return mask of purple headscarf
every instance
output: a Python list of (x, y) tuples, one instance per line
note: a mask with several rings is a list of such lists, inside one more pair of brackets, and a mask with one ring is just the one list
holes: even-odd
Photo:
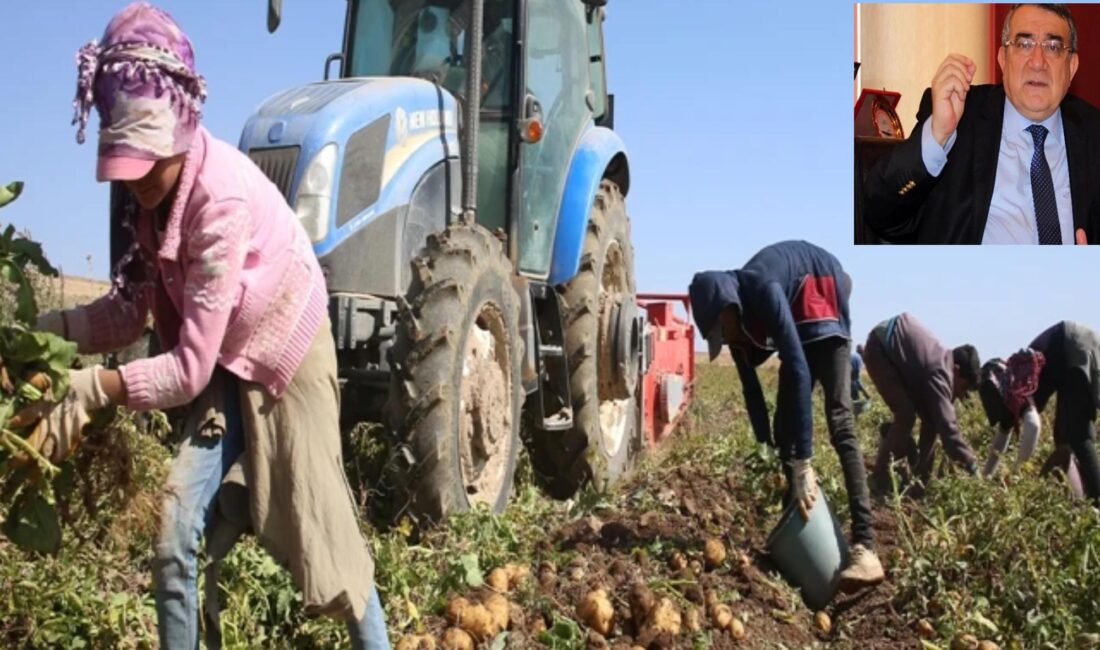
[(189, 149), (201, 118), (201, 105), (206, 99), (205, 80), (195, 69), (193, 48), (188, 38), (168, 13), (145, 2), (134, 2), (117, 13), (109, 23), (100, 42), (92, 40), (77, 52), (78, 78), (73, 123), (78, 125), (77, 141), (83, 143), (90, 110), (94, 104), (100, 117), (97, 180), (135, 180), (145, 175), (156, 161), (183, 153)]

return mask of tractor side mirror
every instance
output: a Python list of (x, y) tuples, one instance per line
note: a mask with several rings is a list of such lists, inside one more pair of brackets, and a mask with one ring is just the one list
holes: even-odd
[(282, 0), (268, 0), (267, 30), (271, 33), (275, 33), (281, 22), (281, 16)]

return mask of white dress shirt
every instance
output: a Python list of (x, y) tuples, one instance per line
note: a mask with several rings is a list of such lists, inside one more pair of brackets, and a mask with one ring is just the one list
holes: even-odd
[[(1031, 180), (1031, 163), (1034, 153), (1034, 144), (1031, 134), (1025, 129), (1034, 124), (1042, 124), (1048, 131), (1044, 147), (1054, 187), (1062, 240), (1063, 245), (1073, 245), (1073, 218), (1069, 170), (1060, 108), (1043, 122), (1034, 122), (1021, 115), (1006, 98), (994, 189), (982, 241), (983, 244), (1039, 244)], [(930, 117), (922, 127), (922, 157), (926, 168), (932, 176), (938, 176), (947, 163), (949, 153), (956, 140), (956, 134), (952, 134), (945, 146), (941, 147), (932, 136)]]

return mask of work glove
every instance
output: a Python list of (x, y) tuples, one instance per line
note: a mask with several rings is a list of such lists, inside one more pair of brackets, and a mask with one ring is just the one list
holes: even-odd
[(1021, 437), (1013, 472), (1018, 472), (1020, 468), (1034, 453), (1037, 446), (1041, 431), (1041, 421), (1037, 411), (1032, 405), (1023, 415), (1021, 421)]
[(98, 374), (102, 367), (98, 365), (87, 369), (71, 370), (69, 374), (70, 386), (64, 398), (59, 403), (43, 402), (28, 407), (35, 416), (42, 417), (42, 421), (30, 441), (44, 457), (54, 463), (60, 463), (67, 459), (75, 452), (83, 437), (83, 429), (90, 421), (89, 412), (110, 406), (110, 401), (103, 389)]
[(64, 337), (66, 333), (65, 321), (61, 311), (54, 309), (38, 315), (36, 323), (35, 329)]
[(813, 507), (816, 501), (818, 488), (816, 476), (809, 459), (799, 459), (794, 461), (793, 466), (794, 498), (798, 504), (801, 515), (804, 521), (808, 521)]

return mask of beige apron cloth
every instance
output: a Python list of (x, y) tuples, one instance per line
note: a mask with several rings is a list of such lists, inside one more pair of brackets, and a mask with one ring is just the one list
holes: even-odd
[[(218, 509), (207, 538), (208, 557), (205, 619), (217, 631), (217, 565), (244, 531), (255, 533), (268, 554), (289, 571), (304, 597), (306, 615), (325, 615), (342, 620), (360, 620), (373, 589), (374, 567), (366, 541), (360, 531), (354, 501), (343, 467), (339, 423), (339, 388), (336, 372), (335, 348), (330, 326), (326, 318), (284, 395), (275, 401), (260, 384), (240, 380), (240, 402), (245, 434), (245, 451), (226, 476), (219, 493)], [(208, 387), (193, 405), (186, 427), (214, 435), (224, 432), (224, 370), (219, 367)]]

